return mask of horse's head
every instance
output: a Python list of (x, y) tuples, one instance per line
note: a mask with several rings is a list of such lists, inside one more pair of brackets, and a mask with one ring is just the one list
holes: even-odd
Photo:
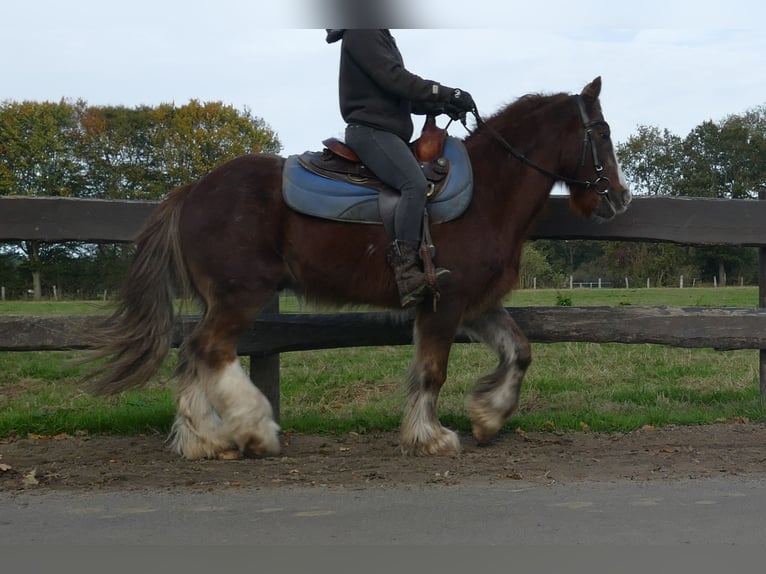
[(578, 167), (574, 179), (586, 184), (569, 183), (571, 204), (576, 211), (584, 216), (599, 220), (608, 220), (625, 211), (631, 200), (630, 190), (617, 160), (611, 139), (609, 126), (604, 118), (598, 98), (601, 90), (601, 78), (597, 77), (585, 87), (580, 95), (575, 96), (582, 126), (578, 131), (581, 135), (582, 146), (576, 159)]

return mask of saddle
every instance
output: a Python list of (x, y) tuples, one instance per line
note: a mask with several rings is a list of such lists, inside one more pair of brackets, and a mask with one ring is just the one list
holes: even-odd
[[(361, 161), (355, 152), (343, 142), (334, 137), (323, 140), (324, 149), (320, 152), (305, 152), (298, 157), (299, 161), (304, 168), (318, 175), (331, 179), (348, 182), (370, 188), (382, 193), (392, 193), (391, 188), (376, 177)], [(434, 116), (427, 116), (421, 136), (409, 145), (418, 160), (429, 185), (427, 195), (429, 200), (435, 199), (444, 190), (450, 171), (450, 162), (443, 154), (448, 130), (437, 127)]]
[[(296, 211), (307, 215), (341, 222), (375, 224), (382, 224), (389, 236), (393, 238), (393, 214), (399, 199), (399, 192), (381, 182), (369, 169), (362, 165), (354, 152), (339, 140), (332, 138), (323, 142), (325, 149), (320, 152), (307, 152), (286, 158), (283, 170), (283, 197), (287, 205)], [(410, 145), (418, 158), (430, 185), (429, 196), (425, 212), (431, 225), (453, 220), (461, 216), (470, 204), (473, 186), (472, 168), (465, 146), (461, 140), (446, 135), (446, 130), (437, 127), (434, 118), (428, 116), (421, 136)]]

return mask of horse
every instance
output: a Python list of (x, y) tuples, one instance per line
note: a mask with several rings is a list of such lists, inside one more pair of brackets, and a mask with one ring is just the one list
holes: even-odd
[[(91, 389), (106, 394), (142, 386), (160, 367), (171, 345), (176, 297), (179, 290), (197, 298), (203, 311), (199, 322), (182, 343), (177, 371), (176, 412), (169, 438), (170, 447), (187, 459), (277, 455), (280, 451), (279, 428), (267, 399), (245, 372), (237, 358), (237, 341), (275, 294), (289, 288), (310, 302), (337, 305), (369, 305), (402, 313), (394, 277), (383, 256), (389, 241), (382, 225), (337, 222), (301, 214), (286, 205), (281, 190), (285, 158), (274, 154), (248, 154), (226, 162), (195, 182), (172, 190), (152, 213), (135, 242), (136, 249), (109, 325), (99, 332), (93, 358), (106, 359), (91, 377)], [(462, 447), (457, 433), (441, 425), (436, 408), (440, 390), (446, 379), (449, 353), (458, 332), (490, 347), (499, 359), (495, 371), (480, 378), (465, 400), (474, 439), (481, 444), (491, 441), (517, 408), (523, 378), (531, 360), (531, 344), (501, 303), (517, 282), (523, 243), (543, 210), (554, 184), (561, 181), (568, 189), (571, 208), (585, 219), (609, 220), (627, 209), (632, 196), (618, 164), (600, 103), (601, 77), (597, 77), (579, 93), (533, 94), (523, 96), (484, 120), (476, 113), (477, 124), (463, 140), (473, 169), (473, 197), (462, 217), (432, 226), (432, 239), (438, 247), (439, 265), (452, 270), (450, 281), (441, 290), (437, 306), (428, 298), (415, 309), (413, 325), (414, 356), (408, 371), (406, 397), (400, 430), (400, 449), (407, 455), (457, 455)]]

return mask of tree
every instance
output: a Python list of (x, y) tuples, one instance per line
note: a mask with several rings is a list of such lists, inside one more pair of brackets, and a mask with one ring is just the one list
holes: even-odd
[(518, 284), (519, 288), (531, 288), (537, 284), (541, 286), (560, 286), (564, 281), (563, 274), (555, 272), (545, 255), (536, 245), (537, 242), (526, 242), (523, 248), (519, 272), (519, 280)]
[[(239, 155), (258, 152), (277, 153), (282, 147), (275, 134), (260, 118), (254, 117), (248, 109), (241, 111), (218, 102), (203, 103), (193, 100), (181, 107), (165, 104), (158, 107), (92, 107), (82, 100), (57, 102), (3, 102), (0, 106), (0, 195), (44, 195), (125, 199), (158, 199), (173, 188), (194, 181), (215, 167)], [(41, 297), (42, 282), (40, 274), (47, 261), (61, 261), (62, 254), (59, 247), (33, 241), (17, 243), (11, 250), (27, 257), (24, 267), (31, 275), (35, 298)], [(109, 251), (101, 247), (96, 261), (109, 260)], [(69, 245), (70, 256), (75, 257), (74, 247)]]
[(677, 193), (675, 187), (680, 176), (679, 165), (682, 152), (682, 139), (665, 129), (661, 131), (658, 127), (646, 126), (638, 126), (637, 134), (630, 136), (625, 144), (618, 145), (617, 154), (627, 178), (631, 183), (634, 193), (648, 195), (673, 195)]
[[(756, 197), (759, 189), (766, 184), (766, 105), (739, 115), (732, 115), (719, 122), (707, 121), (697, 126), (683, 139), (657, 128), (641, 126), (635, 136), (631, 136), (626, 144), (618, 146), (617, 153), (623, 168), (637, 193), (702, 197), (747, 199)], [(639, 266), (646, 277), (655, 277), (660, 284), (668, 273), (679, 274), (680, 267), (703, 274), (717, 274), (719, 284), (726, 285), (727, 273), (736, 273), (751, 256), (750, 251), (739, 247), (699, 247), (686, 253), (677, 246), (653, 247), (640, 248), (621, 248), (622, 255), (631, 252), (630, 256), (612, 258), (612, 262), (623, 261), (636, 274)]]
[(157, 199), (174, 187), (192, 182), (226, 161), (247, 153), (276, 153), (282, 148), (274, 132), (259, 118), (254, 117), (248, 109), (241, 111), (218, 102), (203, 103), (193, 100), (181, 107), (165, 104), (156, 108), (92, 107), (82, 110), (80, 121), (83, 131), (81, 155), (88, 167), (85, 189), (85, 196), (115, 199)]
[(0, 106), (0, 195), (50, 195), (69, 196), (76, 195), (82, 181), (83, 165), (77, 158), (76, 149), (79, 136), (76, 108), (81, 102), (73, 104), (61, 99), (59, 103), (13, 102), (3, 102)]
[(218, 102), (202, 104), (196, 100), (191, 100), (187, 105), (177, 108), (168, 105), (160, 106), (156, 111), (156, 124), (162, 128), (156, 132), (152, 147), (157, 153), (156, 160), (159, 167), (166, 176), (165, 184), (172, 187), (188, 183), (195, 180), (228, 160), (241, 155), (252, 153), (278, 153), (282, 147), (275, 135), (262, 120), (253, 116), (247, 107), (242, 112)]
[(682, 142), (683, 151), (680, 161), (680, 177), (677, 183), (679, 194), (685, 196), (746, 199), (757, 197), (757, 190), (766, 183), (766, 106), (749, 111), (741, 116), (733, 115), (718, 123), (707, 121), (696, 127)]

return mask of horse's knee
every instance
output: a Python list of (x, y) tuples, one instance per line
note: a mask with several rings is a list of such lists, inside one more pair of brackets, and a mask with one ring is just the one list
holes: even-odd
[(517, 345), (515, 362), (518, 369), (524, 372), (528, 369), (532, 361), (532, 351), (530, 342), (526, 338)]

